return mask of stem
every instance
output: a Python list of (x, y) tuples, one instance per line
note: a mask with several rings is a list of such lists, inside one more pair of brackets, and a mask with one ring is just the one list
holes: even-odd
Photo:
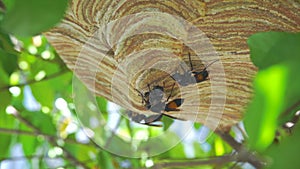
[(157, 163), (150, 169), (172, 168), (177, 167), (190, 167), (195, 166), (208, 165), (213, 164), (222, 165), (227, 163), (236, 161), (237, 157), (236, 155), (222, 155), (224, 156), (216, 157), (212, 157), (208, 159), (198, 159), (179, 161), (173, 161), (158, 163)]
[(238, 156), (237, 161), (243, 162), (247, 162), (254, 166), (255, 168), (259, 169), (264, 167), (265, 165), (265, 163), (258, 158), (253, 152), (249, 152), (246, 147), (245, 147), (240, 143), (235, 140), (229, 133), (227, 133), (216, 131), (215, 133), (217, 134), (226, 142), (234, 149), (238, 152)]
[(6, 161), (4, 160), (15, 161), (27, 159), (33, 159), (37, 158), (42, 159), (53, 159), (57, 158), (57, 159), (60, 157), (56, 157), (52, 158), (51, 156), (51, 158), (44, 155), (31, 155), (27, 156), (20, 156), (12, 157), (4, 158), (0, 159), (0, 161)]
[(1, 0), (0, 3), (0, 12), (5, 12), (6, 10), (6, 8), (3, 2)]
[(284, 112), (281, 113), (281, 117), (284, 116), (288, 115), (291, 111), (300, 106), (300, 100), (299, 100), (291, 106), (287, 108)]
[[(20, 130), (4, 128), (0, 128), (0, 133), (5, 134), (9, 134), (9, 135), (13, 134), (20, 135), (25, 135), (35, 137), (37, 136), (37, 133), (30, 131)], [(70, 138), (66, 138), (65, 140), (64, 138), (64, 142), (72, 144), (84, 145), (89, 146), (93, 146), (94, 148), (94, 144), (90, 143), (89, 144), (85, 144), (78, 142), (75, 140)], [(61, 139), (59, 137), (51, 135), (39, 133), (38, 135), (42, 136), (49, 139), (54, 139), (56, 140)]]
[(36, 135), (36, 134), (30, 131), (19, 130), (4, 128), (0, 128), (0, 133), (13, 134), (21, 135), (19, 134), (27, 135), (35, 137)]

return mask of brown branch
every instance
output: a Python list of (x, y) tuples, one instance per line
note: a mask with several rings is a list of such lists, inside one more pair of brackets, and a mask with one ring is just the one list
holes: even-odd
[(219, 132), (220, 131), (215, 131), (215, 133), (219, 135), (223, 140), (224, 141), (228, 143), (232, 148), (236, 150), (238, 154), (237, 155), (237, 161), (242, 162), (247, 162), (254, 166), (255, 168), (259, 169), (264, 167), (265, 165), (265, 163), (260, 159), (259, 159), (255, 153), (251, 152), (245, 147), (240, 143), (235, 140), (229, 133)]
[[(5, 134), (10, 134), (25, 135), (29, 136), (36, 137), (37, 133), (30, 131), (21, 130), (5, 128), (0, 128), (0, 133)], [(86, 144), (84, 143), (77, 142), (77, 141), (71, 138), (68, 138), (64, 139), (64, 141), (65, 143), (76, 144), (88, 146), (92, 146), (95, 147), (95, 145), (91, 143)], [(59, 137), (51, 135), (39, 133), (38, 135), (49, 138), (50, 139), (54, 139), (56, 140), (61, 139)]]
[(32, 123), (26, 120), (28, 119), (23, 118), (19, 113), (17, 110), (13, 113), (14, 117), (15, 117), (21, 122), (28, 126), (29, 128), (33, 129), (34, 133), (43, 135), (44, 134), (40, 132), (39, 129), (32, 124), (30, 124)]
[(37, 83), (48, 80), (55, 78), (68, 72), (70, 72), (66, 69), (64, 69), (56, 73), (50, 74), (52, 75), (47, 76), (44, 78), (38, 81), (37, 81), (33, 79), (29, 80), (25, 83), (22, 83), (14, 85), (9, 85), (0, 87), (0, 92), (8, 89), (11, 87), (21, 87), (23, 86), (32, 84)]
[(213, 164), (222, 165), (227, 163), (236, 161), (237, 157), (236, 155), (223, 155), (225, 156), (206, 158), (208, 159), (198, 159), (188, 160), (176, 161), (172, 161), (157, 163), (152, 167), (150, 168), (153, 169), (169, 168), (180, 167), (189, 167), (205, 165), (209, 165)]
[[(57, 138), (55, 137), (45, 137), (49, 143), (50, 143), (55, 146), (57, 146), (63, 149), (64, 153), (64, 156), (72, 163), (77, 166), (79, 166), (85, 169), (88, 169), (88, 167), (83, 163), (77, 159), (67, 150), (63, 147), (57, 144)], [(43, 133), (36, 127), (20, 115), (18, 111), (15, 111), (13, 115), (20, 121), (26, 125), (30, 128), (33, 129), (34, 133), (36, 133), (38, 135), (46, 135)]]
[(3, 0), (0, 0), (0, 12), (5, 12), (6, 10), (6, 8), (3, 2), (1, 1)]
[(4, 128), (0, 128), (0, 133), (9, 134), (16, 134), (20, 135), (18, 134), (33, 136), (35, 137), (36, 135), (37, 134), (30, 131), (20, 130), (19, 130)]
[(11, 161), (15, 161), (27, 159), (33, 159), (37, 158), (42, 159), (53, 159), (57, 158), (57, 159), (60, 157), (51, 157), (51, 158), (44, 155), (30, 155), (26, 156), (21, 156), (11, 157), (5, 158), (1, 158), (0, 161), (8, 160)]
[(281, 117), (289, 114), (289, 112), (290, 112), (296, 108), (300, 106), (300, 100), (299, 100), (291, 106), (287, 108), (284, 112), (281, 113)]

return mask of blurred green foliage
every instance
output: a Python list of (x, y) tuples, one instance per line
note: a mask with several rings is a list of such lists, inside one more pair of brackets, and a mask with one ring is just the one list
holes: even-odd
[(11, 1), (7, 0), (3, 2), (7, 5), (6, 13), (3, 18), (2, 22), (1, 27), (5, 32), (13, 34), (17, 36), (31, 36), (35, 35), (52, 27), (59, 22), (62, 17), (67, 6), (68, 0), (42, 0), (44, 1), (36, 0), (26, 0), (28, 1), (20, 0), (15, 0)]
[[(250, 49), (252, 62), (259, 68), (259, 70), (254, 81), (255, 95), (252, 102), (248, 107), (245, 119), (245, 125), (249, 138), (247, 141), (250, 148), (258, 151), (263, 154), (267, 154), (266, 158), (271, 157), (271, 164), (274, 163), (271, 168), (293, 168), (300, 166), (300, 162), (289, 157), (297, 156), (297, 151), (287, 151), (290, 150), (299, 150), (299, 146), (292, 140), (300, 139), (298, 134), (292, 134), (292, 137), (283, 138), (282, 144), (278, 145), (274, 145), (274, 138), (276, 137), (276, 133), (286, 136), (285, 132), (278, 132), (283, 130), (285, 123), (289, 122), (293, 125), (297, 125), (297, 121), (290, 121), (297, 116), (296, 112), (300, 107), (300, 92), (299, 88), (300, 84), (300, 78), (299, 74), (300, 70), (300, 33), (268, 32), (266, 33), (259, 33), (254, 35), (249, 38), (248, 42)], [(284, 129), (288, 132), (293, 129)], [(300, 131), (294, 131), (298, 133)]]

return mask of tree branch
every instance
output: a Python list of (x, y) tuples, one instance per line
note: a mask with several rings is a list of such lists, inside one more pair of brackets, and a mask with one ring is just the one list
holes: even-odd
[[(13, 129), (4, 128), (0, 128), (0, 133), (5, 134), (10, 134), (25, 135), (29, 136), (36, 137), (37, 133), (30, 131), (21, 130)], [(94, 147), (95, 145), (91, 143), (86, 144), (84, 143), (77, 142), (76, 140), (70, 138), (66, 138), (65, 140), (64, 138), (64, 142), (72, 144), (75, 144), (88, 146), (92, 146)], [(40, 136), (46, 137), (52, 139), (56, 139), (56, 140), (60, 139), (59, 137), (51, 135), (39, 133)]]
[(300, 106), (300, 100), (298, 100), (298, 101), (289, 107), (283, 112), (281, 113), (281, 117), (284, 116), (288, 115), (291, 111)]
[(234, 149), (236, 150), (238, 154), (237, 155), (237, 161), (242, 162), (247, 162), (254, 166), (255, 168), (259, 169), (264, 167), (265, 165), (265, 163), (261, 160), (259, 159), (255, 153), (251, 152), (245, 147), (240, 143), (235, 140), (229, 133), (219, 132), (221, 131), (215, 131), (216, 135), (217, 134), (226, 142)]
[(180, 167), (190, 167), (195, 166), (208, 165), (213, 164), (222, 165), (227, 163), (236, 161), (237, 157), (236, 155), (226, 155), (218, 157), (213, 157), (206, 159), (198, 159), (179, 161), (172, 161), (157, 163), (152, 167), (150, 168), (153, 169), (169, 168)]
[(68, 72), (69, 72), (68, 69), (64, 69), (56, 73), (50, 74), (52, 75), (47, 76), (44, 78), (38, 81), (37, 81), (34, 79), (29, 80), (25, 83), (22, 83), (14, 85), (9, 85), (0, 87), (0, 92), (8, 89), (11, 87), (21, 87), (23, 86), (32, 84), (48, 80), (55, 78)]
[(11, 129), (5, 128), (0, 128), (0, 133), (13, 134), (21, 134), (25, 135), (34, 136), (35, 138), (36, 134), (30, 131), (20, 130)]
[(51, 156), (51, 158), (44, 155), (31, 155), (27, 156), (17, 156), (15, 157), (1, 158), (0, 161), (8, 160), (13, 161), (15, 161), (27, 159), (32, 159), (36, 158), (43, 159), (51, 159), (58, 158), (60, 157), (56, 157), (52, 158)]

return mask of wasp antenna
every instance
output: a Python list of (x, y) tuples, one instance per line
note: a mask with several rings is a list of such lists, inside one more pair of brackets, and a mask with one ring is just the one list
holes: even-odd
[(190, 52), (188, 53), (190, 65), (191, 69), (192, 72), (193, 70), (193, 65), (192, 64)]
[(134, 88), (139, 94), (140, 95), (142, 96), (143, 95), (139, 90)]
[(151, 88), (150, 90), (150, 86), (151, 85), (147, 84), (149, 92), (150, 92)]
[(173, 73), (173, 76), (169, 76), (175, 81), (178, 81), (173, 77), (174, 75)]
[(148, 102), (147, 101), (144, 97), (143, 93), (139, 91), (139, 90), (134, 88), (139, 94), (142, 98), (142, 103), (146, 102), (144, 103)]
[(175, 84), (174, 82), (170, 93), (170, 94), (167, 99), (167, 103), (172, 94)]
[(206, 68), (202, 69), (205, 70), (214, 63), (220, 60), (218, 59), (217, 59), (213, 61), (204, 67)]

